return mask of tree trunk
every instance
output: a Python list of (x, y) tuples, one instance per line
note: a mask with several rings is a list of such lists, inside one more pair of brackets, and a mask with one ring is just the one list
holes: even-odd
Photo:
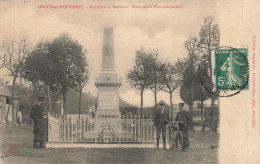
[(13, 96), (12, 103), (12, 126), (15, 126), (16, 124), (16, 107), (15, 103), (16, 103), (15, 99)]
[(201, 101), (201, 122), (205, 121), (204, 120), (203, 109), (203, 101)]
[(79, 104), (79, 120), (80, 118), (81, 107), (82, 95), (82, 88), (81, 86), (79, 93), (80, 91)]
[[(189, 110), (191, 117), (192, 120), (193, 118), (193, 103), (191, 104), (189, 104)], [(191, 124), (190, 128), (193, 129), (193, 124)]]
[[(13, 77), (13, 81), (11, 89), (11, 96), (8, 106), (8, 108), (6, 116), (6, 124), (8, 125), (9, 124), (8, 117), (10, 109), (11, 103), (12, 105), (12, 109), (13, 107), (13, 102), (14, 92), (14, 88), (17, 76), (16, 75)], [(14, 124), (14, 119), (15, 119), (13, 115), (12, 116), (13, 126)]]
[(16, 123), (18, 121), (18, 117), (19, 105), (21, 93), (21, 81), (22, 75), (20, 76), (19, 87), (19, 91), (17, 104), (16, 115)]
[(204, 100), (202, 100), (201, 103), (201, 116), (202, 130), (200, 131), (205, 132), (205, 118), (204, 105)]
[(142, 87), (141, 92), (141, 109), (140, 114), (142, 117), (143, 113), (143, 95), (144, 89)]
[(216, 100), (218, 101), (217, 112), (216, 120), (215, 125), (215, 130), (214, 128), (215, 132), (216, 133), (217, 133), (217, 129), (219, 126), (219, 99), (217, 98)]
[(173, 109), (172, 96), (172, 92), (170, 92), (170, 117), (171, 115), (170, 120), (173, 121)]
[(215, 124), (214, 115), (214, 107), (215, 101), (215, 97), (213, 96), (211, 100), (211, 129), (213, 132)]
[(157, 93), (158, 92), (154, 91), (154, 96), (155, 106), (154, 110), (158, 109), (157, 108)]
[(37, 101), (36, 102), (37, 97), (36, 99), (37, 88), (36, 85), (37, 87), (37, 82), (33, 82), (33, 100), (35, 105)]
[(48, 96), (49, 110), (50, 114), (52, 111), (51, 98), (49, 86), (47, 86)]
[(66, 91), (64, 91), (63, 94), (63, 114), (66, 115)]
[(192, 119), (193, 117), (193, 103), (191, 104), (189, 104), (189, 111)]

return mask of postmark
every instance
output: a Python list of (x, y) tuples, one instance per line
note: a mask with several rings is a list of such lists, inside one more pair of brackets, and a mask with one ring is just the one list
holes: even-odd
[(212, 54), (211, 59), (212, 70), (211, 71), (212, 77), (208, 76), (208, 72), (204, 71), (200, 74), (200, 78), (201, 82), (205, 89), (215, 96), (220, 97), (230, 97), (235, 95), (239, 93), (243, 90), (248, 90), (249, 88), (248, 84), (249, 78), (249, 74), (248, 53), (248, 49), (244, 48), (221, 47), (216, 48)]
[(18, 147), (15, 145), (13, 144), (9, 146), (8, 151), (10, 154), (16, 154), (18, 151)]

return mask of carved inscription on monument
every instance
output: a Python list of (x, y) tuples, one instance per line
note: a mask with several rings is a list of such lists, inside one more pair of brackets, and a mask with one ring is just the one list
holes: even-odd
[(99, 92), (99, 109), (104, 110), (116, 110), (117, 108), (118, 98), (117, 91), (110, 91), (103, 90)]

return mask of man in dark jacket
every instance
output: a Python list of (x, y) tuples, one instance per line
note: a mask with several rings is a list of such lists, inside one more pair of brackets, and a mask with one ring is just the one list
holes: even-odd
[(45, 142), (49, 141), (48, 140), (48, 115), (47, 113), (43, 113), (42, 116), (43, 117), (39, 120), (38, 124), (39, 128), (39, 131), (37, 135), (36, 139), (39, 143), (40, 144), (40, 148), (45, 148), (46, 146), (45, 147)]
[(159, 141), (161, 133), (162, 133), (162, 136), (164, 145), (164, 149), (166, 149), (166, 126), (169, 122), (170, 121), (169, 117), (169, 113), (167, 109), (166, 111), (166, 104), (162, 101), (159, 102), (160, 109), (156, 109), (155, 113), (154, 124), (156, 128), (156, 133), (157, 145), (157, 149), (159, 149)]
[(175, 117), (175, 121), (180, 121), (184, 123), (185, 124), (180, 125), (180, 130), (182, 131), (183, 137), (183, 151), (187, 151), (185, 150), (188, 149), (190, 145), (188, 137), (188, 126), (191, 125), (192, 121), (191, 115), (190, 115), (188, 111), (186, 111), (182, 108), (184, 108), (184, 103), (179, 103), (179, 110), (180, 110), (177, 114), (176, 119)]
[(42, 113), (44, 112), (43, 107), (43, 103), (44, 97), (40, 97), (42, 96), (38, 97), (38, 99), (37, 104), (32, 107), (31, 110), (30, 116), (33, 120), (34, 124), (33, 129), (33, 148), (39, 148), (39, 141), (37, 140), (37, 136), (40, 130), (39, 127), (39, 121), (42, 117)]

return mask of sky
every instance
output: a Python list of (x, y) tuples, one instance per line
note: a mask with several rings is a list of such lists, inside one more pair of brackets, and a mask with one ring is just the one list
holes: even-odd
[[(198, 36), (199, 30), (205, 16), (213, 15), (220, 26), (221, 40), (222, 45), (243, 45), (243, 25), (235, 28), (231, 25), (238, 25), (244, 19), (240, 17), (241, 13), (239, 9), (229, 12), (230, 5), (234, 5), (238, 8), (243, 8), (243, 2), (231, 3), (218, 3), (209, 0), (203, 1), (195, 1), (165, 0), (161, 1), (155, 0), (135, 0), (131, 1), (123, 0), (61, 0), (51, 1), (45, 0), (35, 2), (34, 1), (0, 1), (0, 41), (13, 38), (16, 39), (22, 36), (26, 37), (30, 43), (31, 49), (40, 39), (52, 39), (58, 36), (60, 33), (67, 32), (71, 35), (73, 39), (78, 40), (87, 50), (87, 60), (90, 67), (90, 77), (88, 85), (84, 88), (84, 92), (89, 92), (96, 97), (97, 89), (95, 86), (95, 77), (97, 77), (101, 69), (101, 61), (103, 41), (103, 28), (111, 26), (114, 30), (114, 45), (117, 71), (119, 76), (123, 78), (123, 83), (120, 89), (120, 97), (126, 101), (135, 105), (140, 106), (140, 92), (130, 87), (126, 80), (125, 73), (134, 66), (135, 51), (141, 47), (151, 50), (156, 49), (159, 51), (159, 57), (162, 61), (174, 63), (179, 59), (187, 57), (183, 45), (185, 40), (194, 35)], [(127, 5), (128, 7), (132, 5), (181, 5), (182, 7), (178, 9), (135, 9), (131, 8), (125, 9), (91, 9), (87, 8), (81, 9), (46, 9), (38, 8), (38, 5), (45, 5), (80, 4), (86, 7), (98, 5)], [(144, 106), (150, 106), (154, 104), (154, 99), (152, 91), (146, 90), (144, 94)], [(158, 92), (158, 101), (162, 99), (169, 104), (169, 94), (164, 92)], [(177, 103), (181, 101), (179, 94), (179, 90), (175, 90), (173, 97), (173, 103)], [(1, 75), (7, 79), (6, 72), (2, 70)]]

